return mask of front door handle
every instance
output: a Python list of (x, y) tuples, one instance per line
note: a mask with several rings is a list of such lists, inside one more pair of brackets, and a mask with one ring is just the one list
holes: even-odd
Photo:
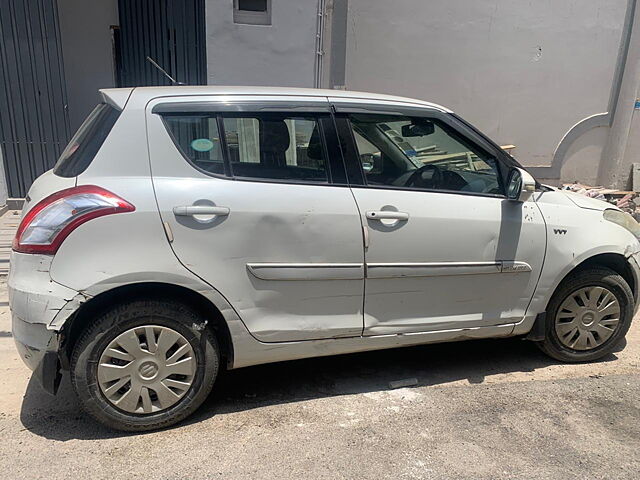
[(177, 206), (173, 208), (174, 215), (179, 216), (213, 215), (218, 216), (228, 216), (231, 210), (227, 207), (216, 206), (202, 205), (191, 205), (189, 206)]
[(391, 211), (366, 211), (365, 215), (367, 219), (374, 220), (394, 220), (407, 221), (409, 218), (409, 214), (405, 212)]

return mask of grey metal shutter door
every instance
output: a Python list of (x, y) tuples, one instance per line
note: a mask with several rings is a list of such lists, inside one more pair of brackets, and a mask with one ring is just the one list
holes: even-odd
[(24, 197), (34, 179), (53, 166), (70, 137), (68, 112), (66, 108), (67, 98), (65, 85), (57, 7), (56, 0), (0, 0), (0, 138), (9, 193), (12, 197)]
[(205, 7), (204, 0), (119, 0), (121, 65), (120, 78), (123, 86), (169, 85), (170, 81), (146, 60), (147, 56), (151, 57), (175, 79), (180, 82), (192, 85), (206, 84)]

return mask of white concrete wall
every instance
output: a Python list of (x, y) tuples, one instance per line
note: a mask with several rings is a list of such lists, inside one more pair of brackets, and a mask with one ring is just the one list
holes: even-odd
[(560, 182), (556, 180), (552, 183), (566, 183), (579, 182), (588, 185), (594, 186), (598, 184), (597, 177), (599, 164), (601, 160), (601, 155), (609, 133), (609, 127), (598, 127), (588, 131), (577, 138), (567, 151), (561, 173), (561, 178)]
[[(563, 136), (575, 123), (590, 115), (606, 111), (622, 32), (626, 0), (433, 0), (427, 2), (420, 0), (349, 0), (346, 55), (346, 87), (350, 89), (399, 94), (441, 103), (453, 109), (499, 143), (516, 144), (515, 156), (525, 165), (550, 165), (556, 147)], [(603, 132), (594, 132), (570, 148), (570, 165), (565, 170), (570, 177), (594, 179), (597, 173), (597, 159)]]
[(73, 133), (99, 101), (97, 89), (115, 86), (113, 51), (110, 26), (119, 24), (118, 15), (117, 0), (88, 1), (84, 0), (58, 0), (58, 5), (63, 54), (71, 129)]
[(252, 85), (314, 87), (314, 73), (317, 0), (272, 0), (272, 26), (266, 26), (233, 24), (233, 0), (206, 0), (208, 83), (214, 85)]
[[(572, 125), (590, 115), (606, 111), (622, 30), (627, 0), (396, 0), (348, 0), (345, 83), (348, 89), (400, 94), (433, 101), (449, 106), (498, 142), (516, 144), (515, 156), (526, 165), (550, 165), (557, 144)], [(233, 0), (206, 0), (208, 84), (314, 86), (314, 74), (317, 0), (272, 0), (272, 26), (261, 26), (233, 24)], [(71, 125), (74, 131), (98, 100), (97, 88), (114, 86), (113, 64), (110, 25), (118, 23), (117, 0), (58, 0)], [(567, 153), (562, 179), (594, 183), (607, 128), (598, 128), (577, 139)], [(627, 151), (640, 152), (640, 142), (633, 137)], [(640, 120), (634, 119), (633, 131), (640, 132)], [(324, 50), (331, 49), (328, 39)], [(325, 83), (330, 74), (325, 70)]]

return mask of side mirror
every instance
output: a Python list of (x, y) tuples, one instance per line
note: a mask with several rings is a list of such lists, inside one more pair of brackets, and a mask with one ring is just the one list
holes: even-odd
[(372, 171), (374, 167), (374, 161), (373, 154), (369, 153), (366, 153), (359, 156), (362, 164), (363, 172), (368, 173)]
[(514, 201), (523, 202), (527, 201), (531, 197), (535, 190), (535, 179), (526, 171), (520, 168), (512, 168), (509, 174), (507, 184), (507, 198)]
[(368, 173), (374, 170), (382, 171), (382, 156), (380, 152), (375, 152), (373, 153), (365, 153), (360, 155), (360, 158), (364, 172)]

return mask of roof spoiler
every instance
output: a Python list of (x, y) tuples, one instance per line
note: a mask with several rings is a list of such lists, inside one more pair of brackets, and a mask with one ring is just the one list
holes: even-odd
[(104, 102), (110, 105), (119, 110), (123, 110), (134, 88), (111, 88), (107, 89), (100, 89), (99, 92)]

